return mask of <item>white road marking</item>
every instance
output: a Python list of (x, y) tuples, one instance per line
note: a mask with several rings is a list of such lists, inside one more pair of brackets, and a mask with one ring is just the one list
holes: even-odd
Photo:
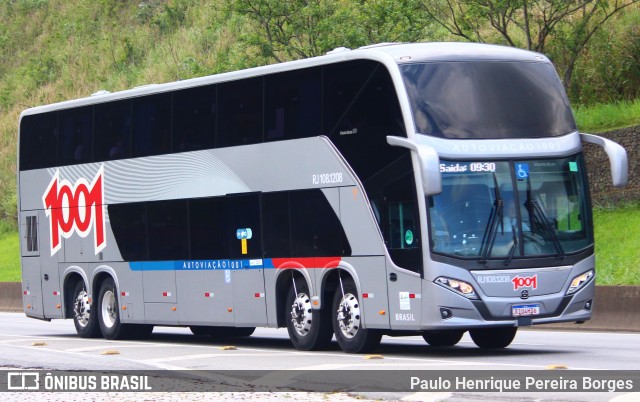
[[(114, 345), (100, 345), (98, 346), (81, 347), (79, 348), (65, 349), (65, 351), (70, 352), (85, 352), (103, 349), (107, 347), (111, 347)], [(139, 348), (142, 346), (139, 344), (119, 344), (113, 347), (122, 348)], [(163, 344), (147, 344), (143, 347), (151, 347), (166, 348), (167, 345)]]
[[(220, 353), (210, 354), (204, 354), (184, 355), (160, 358), (148, 359), (134, 360), (141, 363), (156, 363), (176, 361), (185, 360), (197, 359), (210, 358), (222, 358), (229, 357), (233, 358), (254, 357), (260, 357), (273, 356), (273, 354), (267, 353), (238, 353), (234, 352), (230, 353), (221, 351)], [(287, 355), (295, 355), (295, 352), (291, 352), (289, 353), (282, 353), (278, 356)]]
[(423, 392), (419, 393), (415, 393), (401, 398), (400, 401), (409, 401), (432, 402), (437, 402), (442, 401), (447, 399), (453, 395), (452, 393), (437, 392), (431, 393), (426, 393)]
[(609, 402), (636, 402), (640, 400), (640, 392), (636, 392), (632, 393), (629, 393), (615, 397), (609, 400)]

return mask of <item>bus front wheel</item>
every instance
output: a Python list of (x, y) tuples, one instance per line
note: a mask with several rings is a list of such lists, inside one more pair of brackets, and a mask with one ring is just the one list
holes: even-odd
[(517, 332), (517, 327), (499, 327), (497, 328), (482, 328), (469, 330), (469, 333), (473, 341), (478, 347), (488, 349), (495, 349), (504, 348), (510, 345), (514, 338)]
[(461, 330), (441, 330), (439, 331), (424, 331), (422, 335), (424, 340), (431, 346), (436, 347), (448, 347), (456, 345), (461, 339), (465, 331)]
[(80, 337), (85, 338), (94, 338), (100, 336), (100, 326), (99, 328), (95, 304), (92, 304), (83, 281), (78, 281), (74, 287), (73, 294), (73, 316), (75, 329)]
[(296, 349), (305, 351), (312, 350), (321, 350), (325, 349), (331, 340), (332, 335), (329, 315), (326, 307), (319, 310), (312, 308), (310, 293), (307, 284), (302, 278), (298, 278), (293, 282), (288, 291), (286, 301), (286, 318), (288, 334), (293, 345)]
[(334, 295), (332, 313), (332, 323), (337, 342), (342, 350), (348, 353), (366, 353), (375, 350), (379, 345), (382, 335), (380, 331), (362, 328), (362, 320), (360, 303), (357, 288), (351, 278), (342, 280), (342, 285), (338, 284)]

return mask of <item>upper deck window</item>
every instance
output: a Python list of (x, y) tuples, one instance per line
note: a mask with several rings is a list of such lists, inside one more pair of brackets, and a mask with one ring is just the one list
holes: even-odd
[(413, 112), (417, 132), (443, 138), (466, 139), (537, 138), (559, 136), (575, 131), (576, 127), (565, 92), (552, 65), (548, 63), (524, 62), (452, 62), (422, 63), (400, 66)]

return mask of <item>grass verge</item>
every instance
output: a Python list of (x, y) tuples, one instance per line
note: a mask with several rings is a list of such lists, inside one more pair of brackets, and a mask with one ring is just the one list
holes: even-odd
[(4, 232), (0, 234), (0, 282), (17, 282), (21, 281), (21, 275), (19, 255), (19, 238), (18, 233), (14, 231)]
[(640, 125), (640, 98), (633, 101), (628, 101), (609, 104), (605, 104), (589, 106), (576, 106), (573, 108), (577, 125), (580, 131), (587, 133), (598, 133), (636, 125)]
[(640, 203), (635, 203), (611, 209), (598, 209), (594, 210), (596, 253), (597, 283), (601, 285), (640, 285)]

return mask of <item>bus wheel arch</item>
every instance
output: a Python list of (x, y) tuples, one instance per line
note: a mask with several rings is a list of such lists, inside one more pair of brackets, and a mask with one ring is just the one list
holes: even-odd
[(322, 350), (326, 348), (330, 342), (333, 334), (330, 319), (330, 313), (329, 308), (313, 309), (311, 299), (310, 283), (305, 276), (295, 270), (289, 270), (282, 275), (283, 279), (282, 283), (287, 284), (286, 289), (286, 297), (281, 309), (285, 320), (290, 340), (295, 348), (299, 350)]
[[(285, 269), (279, 268), (277, 272), (275, 289), (276, 301), (277, 325), (279, 328), (287, 326), (288, 314), (287, 316), (286, 300), (288, 291), (292, 284), (292, 275), (298, 277), (303, 278), (307, 283), (311, 283), (311, 280), (306, 270), (290, 268)], [(301, 265), (299, 268), (303, 268)]]
[(96, 307), (97, 317), (98, 324), (104, 338), (109, 340), (126, 339), (136, 339), (145, 338), (149, 336), (153, 330), (153, 325), (143, 324), (126, 324), (121, 321), (121, 312), (119, 299), (118, 284), (114, 275), (107, 271), (100, 271), (95, 277), (93, 281), (94, 297), (93, 303)]
[(380, 330), (364, 328), (362, 315), (363, 309), (361, 306), (362, 299), (354, 279), (350, 274), (343, 270), (338, 270), (338, 282), (333, 297), (331, 305), (331, 319), (334, 333), (337, 341), (341, 349), (348, 353), (366, 353), (375, 350), (379, 345), (382, 334)]

